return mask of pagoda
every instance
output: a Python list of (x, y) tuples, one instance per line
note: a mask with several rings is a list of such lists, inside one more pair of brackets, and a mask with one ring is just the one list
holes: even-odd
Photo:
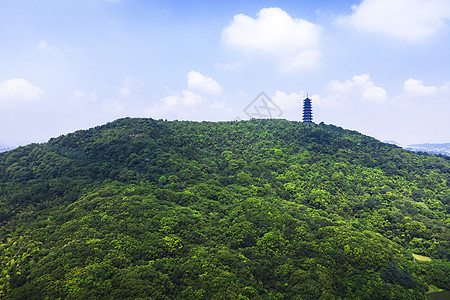
[(303, 101), (303, 122), (309, 123), (313, 123), (312, 118), (312, 109), (311, 98), (310, 100), (308, 96)]

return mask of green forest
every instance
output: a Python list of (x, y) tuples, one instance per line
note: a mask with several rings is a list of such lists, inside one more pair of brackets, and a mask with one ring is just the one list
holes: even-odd
[[(104, 125), (54, 138), (43, 144), (33, 144), (0, 154), (0, 299), (425, 299), (430, 288), (450, 290), (450, 157), (413, 153), (356, 132), (325, 124), (310, 124), (275, 119), (226, 122), (198, 122), (124, 118)], [(412, 254), (430, 257), (430, 261), (416, 260)]]

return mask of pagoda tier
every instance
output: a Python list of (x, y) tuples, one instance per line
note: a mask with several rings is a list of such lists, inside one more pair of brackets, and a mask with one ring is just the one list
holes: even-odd
[(312, 110), (311, 99), (310, 99), (307, 97), (303, 102), (303, 122), (312, 123)]

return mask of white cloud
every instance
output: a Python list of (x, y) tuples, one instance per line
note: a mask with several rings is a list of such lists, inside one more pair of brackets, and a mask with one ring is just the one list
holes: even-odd
[(334, 94), (330, 93), (323, 97), (319, 95), (313, 95), (309, 97), (312, 101), (313, 105), (313, 107), (321, 107), (325, 109), (334, 109), (339, 107), (343, 107), (343, 104), (345, 99), (341, 96)]
[(170, 106), (174, 106), (178, 103), (179, 99), (177, 96), (166, 96), (168, 97), (164, 97), (162, 100), (164, 104), (170, 107)]
[(371, 80), (369, 74), (363, 74), (361, 75), (353, 76), (352, 80), (355, 87), (358, 91), (362, 93), (362, 99), (369, 101), (374, 102), (380, 103), (386, 101), (388, 98), (386, 90), (383, 88), (375, 85)]
[(417, 42), (422, 41), (445, 27), (446, 23), (450, 18), (450, 2), (446, 0), (363, 0), (361, 4), (357, 6), (352, 6), (353, 14), (340, 18), (341, 22), (351, 25), (360, 30), (383, 34), (407, 41)]
[(329, 83), (327, 88), (329, 93), (325, 99), (321, 99), (323, 104), (324, 103), (339, 105), (342, 104), (342, 101), (351, 97), (364, 100), (368, 102), (379, 103), (385, 102), (388, 98), (386, 90), (383, 88), (375, 85), (370, 78), (370, 74), (354, 75), (351, 80), (346, 80), (342, 82), (337, 80), (333, 80)]
[(362, 92), (362, 99), (372, 102), (376, 102), (380, 103), (385, 101), (388, 99), (386, 91), (384, 88), (376, 86), (370, 79), (370, 74), (364, 74), (357, 76), (353, 76), (353, 82), (356, 88)]
[(243, 14), (235, 15), (230, 25), (222, 31), (222, 37), (226, 45), (230, 46), (249, 54), (260, 54), (270, 56), (276, 58), (280, 64), (280, 70), (287, 72), (297, 71), (303, 68), (311, 69), (317, 67), (320, 61), (321, 53), (319, 46), (319, 42), (321, 34), (321, 27), (303, 19), (293, 18), (286, 12), (279, 8), (264, 8), (259, 11), (257, 20)]
[(431, 96), (437, 93), (437, 88), (434, 86), (424, 86), (423, 81), (410, 78), (404, 82), (404, 87), (403, 85), (404, 92), (408, 94), (408, 95), (417, 96)]
[(200, 95), (193, 92), (189, 90), (183, 90), (182, 93), (183, 94), (181, 97), (172, 95), (173, 96), (167, 96), (163, 98), (162, 99), (163, 105), (167, 107), (174, 107), (178, 105), (184, 106), (187, 107), (191, 107), (196, 106), (200, 104), (204, 101), (204, 98)]
[[(166, 88), (172, 95), (161, 98), (162, 103), (155, 108), (158, 112), (166, 112), (172, 110), (181, 110), (188, 108), (194, 108), (206, 101), (205, 95), (217, 95), (222, 91), (222, 87), (213, 79), (211, 77), (207, 77), (200, 73), (195, 71), (191, 71), (187, 73), (188, 84), (188, 89), (182, 90), (181, 93), (170, 90)], [(217, 103), (216, 105), (212, 108), (217, 108)]]
[(351, 90), (354, 86), (354, 82), (350, 80), (347, 80), (343, 82), (341, 82), (337, 80), (332, 80), (328, 85), (328, 89), (331, 91), (341, 93), (345, 93)]
[(21, 102), (26, 101), (26, 102), (35, 100), (39, 98), (43, 93), (43, 92), (40, 88), (33, 85), (24, 79), (18, 78), (10, 79), (0, 83), (0, 103), (9, 104), (13, 104), (13, 102)]
[(152, 103), (146, 111), (154, 117), (158, 116), (166, 118), (180, 119), (203, 120), (207, 118), (215, 119), (222, 115), (222, 111), (226, 114), (230, 113), (231, 108), (227, 107), (220, 94), (223, 88), (212, 78), (195, 71), (191, 71), (187, 73), (187, 88), (180, 91), (172, 90), (166, 87), (167, 96), (163, 96), (158, 103)]
[(450, 94), (446, 83), (438, 88), (437, 84), (429, 86), (425, 86), (422, 80), (412, 79), (410, 78), (403, 83), (403, 89), (402, 93), (392, 98), (390, 102), (391, 104), (390, 109), (394, 109), (395, 117), (398, 121), (399, 126), (395, 130), (408, 142), (402, 142), (403, 144), (425, 142), (447, 141), (449, 137), (450, 125), (448, 114), (450, 110), (450, 101), (448, 101)]
[(207, 77), (200, 73), (195, 71), (191, 71), (187, 73), (188, 81), (188, 88), (191, 89), (196, 90), (200, 92), (205, 94), (209, 94), (213, 95), (218, 94), (222, 91), (222, 87), (213, 79), (211, 77)]
[(363, 91), (363, 93), (362, 98), (369, 101), (382, 103), (388, 99), (386, 91), (384, 88), (375, 86), (367, 86)]
[(181, 99), (181, 103), (186, 106), (195, 106), (199, 104), (204, 101), (203, 97), (189, 90), (183, 90), (183, 96)]

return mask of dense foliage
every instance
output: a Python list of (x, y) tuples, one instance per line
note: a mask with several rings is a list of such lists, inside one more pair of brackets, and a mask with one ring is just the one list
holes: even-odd
[[(450, 158), (411, 153), (360, 134), (329, 125), (307, 124), (282, 120), (257, 120), (227, 123), (166, 121), (147, 119), (121, 119), (106, 125), (56, 138), (44, 144), (34, 144), (0, 154), (0, 298), (17, 299), (92, 299), (96, 298), (199, 299), (422, 299), (431, 284), (449, 290), (450, 257), (449, 244)], [(414, 262), (411, 253), (431, 256), (432, 262)]]

